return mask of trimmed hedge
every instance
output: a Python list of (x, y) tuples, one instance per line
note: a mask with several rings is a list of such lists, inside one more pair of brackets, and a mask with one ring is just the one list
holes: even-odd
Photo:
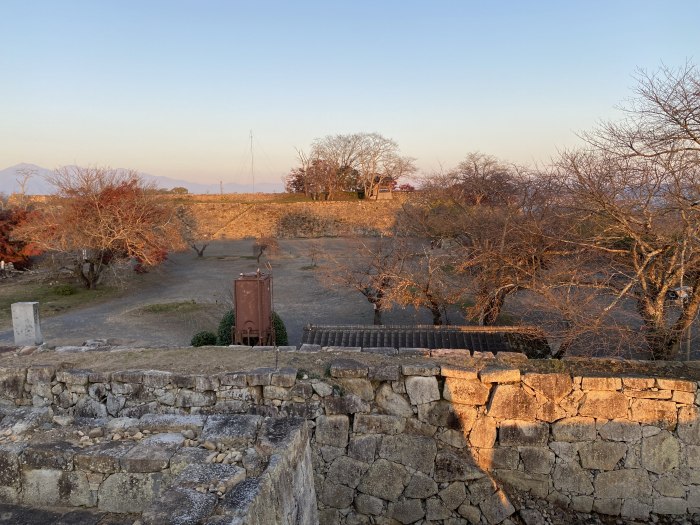
[(217, 345), (217, 339), (216, 335), (212, 332), (208, 331), (201, 331), (195, 334), (194, 334), (191, 340), (191, 345), (195, 347)]

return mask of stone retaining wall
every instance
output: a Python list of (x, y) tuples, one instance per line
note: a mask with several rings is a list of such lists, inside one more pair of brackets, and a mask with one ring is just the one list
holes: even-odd
[(207, 376), (151, 371), (96, 372), (38, 367), (0, 370), (0, 393), (21, 405), (50, 406), (58, 414), (93, 416), (137, 416), (152, 412), (183, 414), (241, 413), (299, 417), (312, 421), (311, 448), (320, 522), (331, 524), (369, 523), (371, 516), (384, 516), (405, 524), (428, 520), (433, 523), (499, 523), (517, 511), (506, 494), (514, 489), (575, 510), (647, 519), (650, 514), (679, 514), (700, 512), (700, 431), (697, 386), (695, 381), (646, 377), (573, 377), (568, 373), (528, 373), (497, 359), (465, 359), (466, 366), (441, 366), (429, 360), (412, 364), (371, 367), (344, 354), (332, 363), (325, 377), (313, 377), (294, 369), (260, 369)]
[[(139, 515), (143, 525), (171, 525), (218, 524), (237, 525), (318, 523), (307, 424), (294, 418), (264, 418), (255, 415), (183, 416), (148, 414), (139, 419), (125, 417), (104, 419), (52, 416), (50, 409), (3, 410), (0, 406), (0, 428), (5, 442), (0, 444), (0, 503), (20, 504), (32, 508), (81, 507), (108, 513)], [(85, 522), (96, 523), (97, 517)]]

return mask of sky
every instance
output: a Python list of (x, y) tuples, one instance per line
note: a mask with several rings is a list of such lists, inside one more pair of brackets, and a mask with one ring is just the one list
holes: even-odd
[(312, 141), (334, 133), (377, 132), (397, 142), (403, 155), (414, 157), (421, 174), (453, 167), (470, 152), (478, 151), (521, 164), (546, 163), (560, 150), (580, 143), (577, 133), (593, 128), (599, 121), (620, 118), (619, 106), (632, 96), (637, 68), (655, 71), (662, 63), (675, 68), (689, 61), (700, 65), (700, 2), (691, 1), (599, 0), (572, 1), (362, 0), (347, 1), (123, 0), (0, 0), (0, 169), (25, 161), (49, 168), (70, 164), (121, 167), (196, 182), (278, 182), (296, 163), (296, 149), (308, 149)]

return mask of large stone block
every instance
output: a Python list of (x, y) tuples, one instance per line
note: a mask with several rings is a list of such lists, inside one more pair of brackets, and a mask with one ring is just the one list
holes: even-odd
[(522, 378), (522, 382), (537, 392), (554, 401), (558, 401), (562, 399), (570, 393), (573, 387), (572, 380), (569, 374), (559, 373), (525, 373)]
[(395, 393), (389, 384), (383, 383), (377, 391), (376, 399), (376, 403), (379, 409), (386, 414), (407, 417), (413, 417), (413, 410), (409, 402), (401, 394)]
[(469, 434), (469, 441), (472, 446), (482, 448), (492, 448), (496, 440), (497, 432), (496, 419), (486, 416), (481, 416), (476, 419)]
[(379, 456), (383, 458), (412, 468), (428, 474), (433, 472), (435, 459), (437, 451), (436, 443), (434, 439), (420, 436), (400, 435), (394, 436), (385, 436), (382, 440), (379, 452)]
[(341, 456), (333, 461), (326, 475), (326, 481), (330, 481), (336, 484), (343, 485), (353, 488), (357, 487), (362, 477), (369, 468), (369, 464), (346, 456)]
[(656, 378), (658, 388), (666, 390), (682, 391), (687, 392), (696, 392), (697, 388), (697, 383), (694, 381), (678, 379), (672, 379)]
[(477, 411), (476, 407), (465, 405), (459, 407), (465, 410), (456, 411), (451, 403), (443, 400), (424, 404), (418, 406), (418, 419), (431, 425), (445, 427), (452, 429), (464, 429), (468, 431), (472, 426), (477, 415)]
[(472, 457), (464, 453), (458, 454), (446, 449), (438, 451), (435, 461), (435, 469), (434, 480), (439, 483), (447, 482), (475, 480), (485, 476), (485, 474)]
[(478, 505), (481, 511), (489, 524), (495, 524), (500, 523), (516, 511), (503, 491), (498, 491), (487, 497)]
[(375, 397), (374, 390), (370, 381), (364, 378), (350, 378), (346, 379), (339, 379), (338, 383), (344, 392), (350, 394), (354, 394), (364, 401), (373, 401)]
[(594, 484), (596, 496), (600, 498), (625, 499), (630, 498), (643, 501), (647, 501), (651, 497), (652, 491), (652, 486), (647, 471), (642, 469), (625, 469), (598, 473), (596, 477)]
[(368, 463), (372, 463), (375, 459), (377, 449), (381, 440), (381, 435), (358, 435), (351, 438), (348, 449), (348, 456), (362, 462)]
[(58, 470), (44, 469), (28, 470), (23, 470), (22, 491), (22, 504), (33, 506), (52, 506), (57, 505), (94, 507), (97, 503), (97, 492), (91, 490), (86, 474), (82, 472), (69, 472)]
[(513, 469), (507, 470), (495, 470), (494, 475), (499, 481), (517, 490), (525, 492), (530, 492), (534, 497), (545, 498), (551, 490), (551, 481), (549, 476), (545, 475), (525, 472)]
[(100, 487), (98, 495), (98, 508), (103, 511), (120, 513), (141, 512), (162, 493), (165, 487), (163, 473), (115, 473), (107, 477)]
[(407, 483), (410, 481), (410, 475), (404, 466), (384, 459), (377, 459), (370, 467), (363, 477), (357, 488), (359, 492), (390, 501), (397, 501)]
[(490, 365), (483, 368), (479, 373), (480, 380), (485, 383), (518, 383), (521, 378), (520, 370), (516, 368), (508, 368), (498, 365)]
[(582, 377), (581, 388), (586, 391), (614, 391), (621, 390), (622, 386), (622, 381), (620, 378), (612, 377)]
[(630, 419), (633, 421), (652, 425), (669, 430), (675, 429), (677, 422), (677, 407), (675, 402), (649, 399), (633, 399), (631, 403), (631, 412)]
[(632, 443), (640, 441), (642, 437), (641, 427), (639, 423), (623, 419), (614, 420), (608, 421), (598, 428), (598, 431), (601, 437), (606, 440)]
[(365, 494), (358, 494), (355, 498), (354, 503), (356, 510), (362, 514), (379, 516), (384, 514), (384, 503), (382, 499)]
[(535, 397), (529, 394), (522, 387), (511, 385), (502, 385), (500, 384), (495, 387), (491, 401), (488, 408), (488, 414), (492, 417), (500, 419), (510, 419), (533, 420), (537, 417), (538, 404)]
[(581, 465), (584, 469), (605, 470), (613, 470), (617, 464), (625, 455), (627, 451), (627, 444), (619, 442), (608, 442), (597, 441), (586, 443), (580, 447), (579, 452), (581, 460)]
[(572, 442), (589, 441), (596, 439), (596, 432), (595, 419), (588, 417), (571, 417), (555, 422), (552, 426), (552, 432), (553, 436), (556, 441)]
[(0, 368), (0, 392), (4, 398), (19, 399), (24, 396), (24, 387), (26, 379), (26, 370), (21, 368)]
[(213, 415), (208, 417), (200, 438), (206, 441), (237, 447), (248, 445), (256, 436), (262, 421), (262, 417), (255, 415), (233, 415), (223, 416)]
[(678, 419), (677, 434), (680, 440), (687, 444), (696, 445), (700, 445), (700, 409), (695, 406), (686, 406), (679, 408), (678, 415)]
[(332, 415), (330, 416), (319, 416), (316, 421), (316, 431), (315, 435), (317, 444), (324, 444), (336, 447), (345, 447), (348, 441), (349, 423), (349, 418), (345, 415)]
[(518, 469), (519, 455), (517, 448), (507, 447), (498, 447), (490, 449), (479, 449), (471, 454), (476, 453), (478, 465), (483, 469), (487, 471), (491, 471), (497, 469)]
[(678, 468), (680, 461), (680, 443), (677, 438), (667, 431), (663, 431), (655, 435), (642, 439), (641, 453), (642, 465), (648, 470), (657, 474), (665, 473)]
[(370, 410), (370, 404), (354, 394), (348, 394), (341, 396), (331, 396), (325, 397), (323, 401), (326, 413), (327, 415), (342, 414), (368, 413)]
[(499, 443), (503, 446), (521, 446), (542, 445), (546, 445), (549, 435), (549, 426), (545, 423), (533, 421), (513, 420), (506, 420), (501, 422), (499, 432)]
[(354, 490), (348, 486), (337, 484), (326, 477), (320, 496), (320, 500), (326, 505), (335, 508), (342, 509), (348, 507), (352, 504), (354, 495)]
[(81, 470), (102, 473), (113, 473), (120, 470), (120, 460), (133, 446), (133, 444), (116, 441), (111, 441), (102, 443), (77, 451), (73, 459), (76, 468)]
[(490, 392), (490, 388), (479, 381), (470, 380), (448, 377), (445, 381), (443, 392), (443, 396), (445, 400), (460, 404), (475, 405), (484, 405), (488, 399)]
[(555, 467), (552, 477), (554, 486), (557, 490), (574, 495), (588, 495), (592, 494), (594, 488), (589, 474), (580, 467), (578, 463), (572, 462), (567, 463), (558, 463)]
[(0, 487), (11, 487), (18, 490), (21, 486), (21, 472), (19, 458), (25, 445), (17, 444), (0, 444)]
[(405, 385), (406, 391), (412, 404), (417, 405), (439, 400), (440, 398), (440, 394), (436, 377), (432, 376), (410, 376), (405, 379)]
[(398, 416), (366, 414), (356, 414), (354, 420), (353, 429), (355, 433), (364, 434), (383, 434), (394, 435), (404, 432), (406, 424), (406, 419)]
[(659, 497), (654, 499), (653, 510), (654, 514), (673, 515), (682, 515), (686, 514), (688, 505), (684, 498)]
[(628, 414), (627, 398), (621, 392), (609, 391), (590, 391), (585, 393), (585, 396), (579, 410), (579, 415), (605, 419), (625, 418)]
[(548, 447), (524, 446), (519, 448), (519, 452), (525, 471), (528, 472), (540, 474), (548, 474), (550, 473), (555, 460), (555, 455)]
[(425, 512), (421, 503), (419, 500), (408, 499), (390, 505), (388, 511), (389, 516), (400, 523), (405, 524), (415, 523), (425, 516)]
[(164, 492), (157, 501), (153, 502), (144, 509), (141, 519), (145, 525), (160, 525), (168, 523), (185, 525), (200, 523), (212, 513), (217, 502), (216, 494), (210, 493), (202, 493), (191, 488), (175, 487)]
[(411, 479), (405, 489), (404, 494), (405, 497), (419, 499), (425, 499), (438, 493), (438, 486), (432, 478), (424, 474), (418, 472), (411, 476)]

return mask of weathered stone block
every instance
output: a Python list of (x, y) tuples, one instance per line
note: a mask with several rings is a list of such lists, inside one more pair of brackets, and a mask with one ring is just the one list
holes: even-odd
[(374, 401), (374, 390), (370, 381), (364, 378), (348, 378), (338, 380), (338, 383), (344, 392), (348, 394), (352, 394), (357, 396), (364, 401)]
[(682, 481), (675, 476), (671, 475), (663, 475), (653, 482), (653, 488), (661, 495), (671, 497), (685, 497), (686, 493), (686, 489)]
[(446, 482), (474, 480), (485, 476), (483, 471), (475, 462), (473, 458), (463, 454), (458, 454), (446, 449), (438, 451), (435, 461), (435, 473), (433, 477), (436, 482), (441, 483)]
[(220, 443), (234, 447), (246, 445), (250, 442), (255, 439), (259, 427), (262, 421), (262, 417), (255, 415), (245, 415), (219, 416), (213, 415), (208, 417), (200, 438), (216, 443)]
[(326, 505), (336, 508), (341, 509), (348, 507), (352, 504), (354, 495), (354, 490), (350, 487), (334, 483), (327, 478), (324, 483), (320, 496), (321, 501)]
[(652, 493), (652, 486), (647, 472), (642, 469), (624, 469), (614, 471), (602, 472), (597, 475), (594, 484), (596, 497), (602, 498), (619, 499), (625, 499), (630, 498), (638, 500), (648, 500)]
[(26, 372), (26, 382), (30, 384), (45, 383), (50, 383), (54, 376), (55, 372), (55, 367), (48, 365), (33, 365), (28, 368)]
[(488, 414), (492, 417), (503, 419), (511, 419), (534, 420), (538, 409), (538, 405), (535, 397), (529, 394), (519, 386), (507, 385), (499, 385), (495, 387), (491, 401), (488, 408)]
[(622, 383), (625, 390), (630, 389), (639, 391), (654, 388), (655, 384), (655, 379), (650, 377), (622, 377)]
[(59, 470), (37, 469), (37, 470), (23, 470), (22, 493), (22, 503), (33, 506), (50, 506), (57, 505), (94, 507), (97, 502), (97, 493), (91, 490), (85, 472), (67, 472)]
[(460, 449), (467, 447), (467, 441), (464, 434), (461, 430), (457, 430), (445, 429), (437, 434), (436, 438), (443, 443), (445, 443), (455, 448)]
[(344, 485), (352, 488), (356, 488), (362, 477), (369, 468), (369, 464), (346, 456), (341, 456), (334, 460), (330, 467), (326, 476), (326, 480), (340, 485)]
[(654, 498), (653, 509), (654, 514), (675, 515), (682, 515), (686, 513), (687, 509), (687, 502), (682, 498), (660, 497)]
[(368, 374), (368, 379), (375, 381), (398, 381), (400, 376), (399, 371), (400, 370), (398, 365), (385, 365), (381, 366), (370, 366)]
[(667, 431), (663, 431), (653, 436), (642, 439), (641, 455), (642, 461), (642, 465), (649, 471), (659, 474), (671, 471), (679, 467), (680, 461), (680, 443), (677, 438)]
[(433, 472), (434, 464), (437, 451), (437, 447), (434, 439), (418, 436), (403, 435), (391, 436), (392, 435), (383, 437), (379, 451), (379, 457), (404, 465), (428, 474)]
[(479, 372), (479, 379), (485, 383), (516, 383), (520, 381), (521, 377), (520, 370), (516, 368), (508, 368), (496, 365), (491, 365), (486, 367)]
[(697, 384), (695, 381), (676, 379), (669, 379), (657, 378), (656, 380), (658, 388), (662, 389), (678, 391), (691, 392), (696, 392), (697, 388)]
[(455, 403), (471, 405), (484, 405), (488, 399), (490, 392), (490, 388), (479, 381), (470, 380), (448, 377), (445, 381), (443, 392), (443, 396), (445, 400)]
[(615, 516), (620, 514), (621, 510), (621, 505), (623, 500), (618, 498), (595, 498), (594, 501), (593, 508), (594, 512), (601, 514), (605, 514)]
[(162, 473), (139, 474), (135, 473), (116, 473), (107, 477), (100, 487), (98, 494), (98, 507), (100, 511), (122, 513), (141, 512), (153, 501), (160, 496), (165, 487)]
[(375, 459), (377, 449), (381, 440), (381, 435), (358, 435), (351, 438), (348, 448), (348, 456), (350, 457), (366, 463), (372, 463)]
[(460, 506), (466, 499), (466, 493), (465, 484), (462, 482), (454, 482), (447, 486), (446, 488), (439, 492), (439, 496), (446, 508), (450, 510), (454, 510)]
[(440, 375), (440, 367), (433, 363), (427, 362), (422, 363), (416, 363), (406, 364), (402, 365), (402, 371), (403, 375), (408, 376), (436, 376)]
[(361, 363), (350, 359), (339, 359), (334, 361), (330, 365), (330, 373), (332, 377), (339, 378), (365, 378), (368, 374), (368, 369), (367, 365)]
[(552, 477), (554, 486), (557, 490), (578, 495), (589, 495), (593, 493), (593, 485), (589, 474), (581, 468), (578, 463), (558, 463), (555, 467)]
[(122, 469), (127, 472), (145, 473), (150, 472), (158, 472), (168, 468), (170, 459), (184, 440), (182, 434), (160, 434), (147, 438), (140, 442), (120, 458), (120, 465)]
[(556, 441), (572, 442), (587, 441), (593, 441), (596, 437), (595, 419), (587, 417), (572, 417), (555, 422), (552, 426), (552, 432), (553, 436)]
[(190, 430), (197, 434), (201, 432), (206, 421), (205, 417), (198, 415), (183, 415), (161, 414), (146, 414), (140, 418), (137, 424), (141, 430), (147, 430), (153, 433), (168, 432), (166, 433), (179, 432), (185, 430)]
[(216, 400), (216, 394), (213, 392), (198, 392), (183, 388), (177, 393), (175, 401), (175, 406), (180, 407), (196, 407), (211, 406), (215, 404)]
[(622, 382), (620, 378), (610, 377), (582, 377), (581, 387), (583, 391), (614, 391), (621, 390), (622, 386)]
[(384, 434), (393, 435), (402, 433), (406, 425), (406, 418), (397, 416), (366, 414), (357, 414), (354, 418), (354, 423), (353, 428), (354, 432), (362, 434)]
[(528, 472), (540, 474), (549, 474), (554, 464), (555, 458), (555, 454), (549, 449), (545, 447), (523, 446), (518, 449), (525, 471)]
[(487, 471), (498, 469), (514, 470), (518, 468), (519, 456), (517, 449), (509, 447), (499, 447), (488, 449), (478, 449), (477, 460), (480, 467)]
[(696, 394), (695, 393), (679, 391), (674, 391), (671, 399), (675, 402), (681, 404), (686, 404), (691, 405), (695, 403), (695, 398)]
[(383, 412), (390, 415), (394, 415), (406, 417), (413, 417), (413, 411), (409, 402), (400, 394), (395, 393), (389, 384), (384, 383), (380, 386), (377, 392), (376, 399), (376, 403), (378, 407)]
[(384, 502), (379, 498), (364, 494), (358, 494), (355, 498), (354, 504), (357, 511), (363, 514), (379, 516), (384, 514)]
[(425, 516), (425, 512), (419, 500), (409, 499), (389, 505), (388, 516), (403, 524), (408, 524), (416, 522)]
[(513, 469), (505, 470), (494, 470), (494, 476), (501, 482), (520, 491), (529, 492), (535, 497), (546, 498), (551, 489), (551, 481), (547, 475), (523, 472), (523, 471)]
[(317, 444), (324, 444), (336, 447), (344, 448), (348, 444), (349, 418), (345, 415), (333, 415), (329, 416), (319, 416), (316, 421), (316, 429), (315, 436)]
[(389, 501), (397, 501), (405, 486), (410, 480), (410, 475), (402, 465), (383, 459), (377, 459), (370, 467), (363, 477), (357, 488), (358, 491), (367, 494)]
[(631, 518), (631, 519), (647, 521), (652, 508), (651, 506), (633, 499), (624, 499), (620, 512), (623, 517)]
[(370, 411), (370, 404), (354, 394), (348, 394), (341, 397), (325, 397), (323, 401), (326, 412), (327, 415), (340, 414), (347, 414), (366, 413)]
[(155, 370), (147, 370), (142, 372), (142, 382), (145, 387), (152, 388), (164, 388), (170, 384), (172, 375), (170, 372)]
[(623, 419), (608, 421), (598, 428), (598, 432), (603, 439), (613, 441), (618, 441), (632, 443), (640, 441), (642, 437), (641, 427), (639, 423)]
[(290, 393), (289, 389), (282, 387), (271, 385), (263, 386), (263, 396), (265, 399), (278, 400), (286, 401), (290, 399)]
[(426, 501), (426, 507), (425, 516), (427, 521), (431, 522), (439, 520), (441, 521), (446, 519), (450, 517), (452, 513), (444, 504), (439, 498), (431, 498)]
[(617, 464), (625, 455), (627, 451), (627, 444), (619, 442), (606, 442), (597, 441), (586, 443), (580, 447), (579, 452), (581, 460), (581, 465), (584, 469), (607, 470), (613, 470)]
[(179, 487), (174, 487), (164, 492), (159, 498), (144, 509), (141, 518), (145, 525), (159, 525), (167, 523), (188, 524), (200, 523), (212, 513), (217, 502), (216, 494), (199, 492), (191, 488)]
[(5, 444), (0, 444), (0, 487), (11, 487), (17, 489), (21, 488), (21, 473), (19, 457), (24, 448), (23, 444)]
[(430, 477), (424, 474), (418, 472), (412, 475), (410, 480), (404, 491), (404, 496), (410, 498), (425, 499), (438, 493), (438, 488), (437, 483)]
[(571, 391), (573, 386), (571, 378), (569, 374), (557, 373), (548, 374), (540, 373), (527, 373), (522, 376), (522, 382), (537, 392), (554, 401), (559, 401), (568, 395)]
[(112, 473), (120, 471), (120, 460), (133, 446), (133, 444), (114, 441), (101, 443), (79, 451), (77, 451), (73, 459), (76, 468), (81, 470), (102, 473)]
[(487, 497), (478, 505), (489, 524), (495, 524), (500, 523), (509, 516), (513, 514), (516, 511), (503, 491), (498, 491)]
[(405, 379), (405, 387), (410, 400), (412, 404), (417, 405), (423, 404), (439, 400), (440, 396), (436, 377), (432, 376), (427, 377), (419, 376), (410, 376)]
[(248, 386), (266, 386), (271, 384), (272, 375), (275, 371), (275, 369), (270, 367), (261, 367), (246, 372), (246, 379)]
[(687, 407), (681, 407), (678, 412), (678, 420), (677, 435), (685, 444), (700, 445), (700, 409), (695, 406), (689, 406)]
[(579, 409), (579, 415), (607, 419), (626, 418), (628, 413), (627, 398), (621, 392), (609, 391), (590, 391), (585, 393), (583, 401)]
[(630, 419), (637, 422), (649, 424), (670, 430), (676, 429), (677, 421), (677, 408), (676, 403), (672, 401), (668, 401), (644, 399), (633, 399), (631, 403), (631, 414)]
[(547, 443), (549, 432), (549, 426), (544, 423), (533, 421), (511, 420), (506, 420), (501, 422), (499, 433), (499, 443), (503, 446), (516, 446), (543, 445)]
[(497, 434), (496, 419), (486, 416), (481, 416), (476, 419), (469, 434), (469, 441), (472, 446), (482, 448), (493, 448)]
[(454, 365), (441, 365), (441, 375), (444, 377), (451, 377), (460, 379), (473, 380), (478, 380), (478, 372), (475, 368), (458, 366)]

